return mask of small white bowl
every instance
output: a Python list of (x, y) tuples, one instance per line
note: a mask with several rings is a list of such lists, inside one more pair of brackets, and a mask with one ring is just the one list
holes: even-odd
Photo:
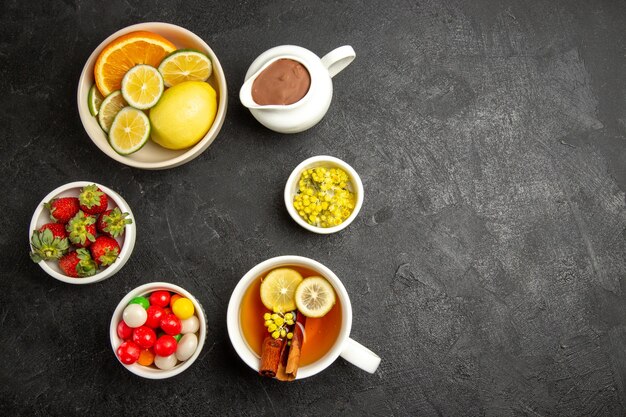
[[(151, 22), (129, 26), (116, 32), (104, 40), (92, 53), (85, 64), (79, 80), (77, 95), (78, 108), (81, 121), (87, 133), (96, 146), (108, 156), (123, 164), (137, 168), (157, 170), (171, 168), (187, 163), (198, 156), (208, 148), (217, 136), (223, 124), (226, 115), (228, 94), (224, 72), (217, 57), (211, 48), (199, 37), (192, 32), (176, 25), (157, 22)], [(134, 31), (150, 31), (161, 35), (173, 43), (178, 48), (193, 48), (206, 54), (212, 60), (213, 72), (208, 81), (218, 94), (218, 110), (214, 121), (208, 132), (197, 144), (190, 148), (181, 150), (172, 150), (164, 148), (149, 140), (143, 148), (136, 153), (126, 156), (116, 153), (108, 143), (107, 136), (98, 124), (97, 117), (92, 116), (89, 111), (87, 98), (90, 87), (94, 84), (94, 65), (100, 52), (112, 41), (118, 37)]]
[[(315, 233), (322, 234), (329, 234), (337, 232), (347, 227), (357, 216), (363, 204), (364, 192), (364, 188), (361, 180), (357, 172), (348, 164), (340, 159), (330, 156), (314, 156), (303, 161), (293, 170), (286, 183), (284, 194), (285, 203), (287, 210), (294, 221), (304, 228)], [(304, 220), (293, 206), (294, 198), (298, 190), (298, 183), (302, 172), (308, 169), (319, 167), (342, 168), (349, 176), (352, 187), (352, 191), (356, 194), (356, 202), (355, 207), (350, 216), (343, 222), (337, 226), (326, 228), (311, 225)]]
[(207, 331), (206, 317), (203, 308), (196, 298), (190, 293), (184, 289), (174, 284), (162, 282), (154, 282), (142, 285), (130, 291), (120, 302), (114, 312), (111, 320), (110, 329), (110, 340), (114, 355), (119, 360), (116, 351), (123, 341), (117, 334), (117, 327), (122, 318), (123, 311), (129, 303), (132, 298), (140, 296), (145, 296), (155, 291), (163, 290), (176, 293), (189, 299), (194, 305), (195, 313), (199, 320), (199, 326), (198, 345), (193, 355), (187, 360), (178, 364), (174, 368), (167, 370), (161, 370), (155, 367), (147, 367), (136, 363), (129, 365), (124, 364), (120, 361), (123, 366), (131, 372), (139, 376), (150, 379), (163, 379), (172, 377), (181, 373), (191, 366), (195, 360), (199, 357), (205, 343)]
[[(122, 268), (131, 256), (135, 244), (136, 236), (136, 220), (127, 202), (118, 194), (109, 188), (99, 184), (95, 184), (110, 197), (109, 202), (109, 208), (119, 207), (122, 212), (127, 212), (132, 220), (131, 224), (126, 225), (124, 234), (116, 239), (120, 245), (121, 249), (117, 260), (111, 265), (105, 269), (101, 270), (91, 277), (77, 278), (66, 276), (60, 269), (56, 260), (48, 261), (42, 260), (38, 264), (44, 271), (54, 278), (61, 281), (72, 284), (90, 284), (104, 280), (112, 276)], [(29, 230), (28, 241), (30, 242), (33, 231), (38, 229), (45, 224), (51, 222), (49, 210), (44, 207), (44, 203), (48, 202), (54, 198), (69, 197), (78, 197), (81, 188), (88, 185), (94, 184), (94, 182), (84, 181), (77, 181), (60, 186), (48, 194), (39, 204), (32, 217)]]

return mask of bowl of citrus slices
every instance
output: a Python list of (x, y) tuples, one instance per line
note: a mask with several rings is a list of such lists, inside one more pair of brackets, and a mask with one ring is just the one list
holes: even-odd
[(207, 149), (218, 135), (225, 119), (227, 104), (227, 88), (224, 73), (216, 54), (202, 39), (187, 29), (168, 23), (153, 22), (133, 25), (117, 31), (102, 42), (93, 52), (85, 64), (79, 80), (77, 98), (80, 118), (87, 133), (96, 146), (108, 156), (126, 165), (144, 169), (163, 169), (175, 167), (190, 161)]

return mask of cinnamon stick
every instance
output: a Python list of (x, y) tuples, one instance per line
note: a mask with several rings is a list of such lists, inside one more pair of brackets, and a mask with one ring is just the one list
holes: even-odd
[(304, 342), (304, 329), (306, 318), (303, 314), (298, 314), (297, 317), (293, 333), (294, 335), (292, 339), (287, 362), (286, 371), (287, 375), (293, 379), (295, 379), (299, 365), (302, 346)]
[(261, 361), (259, 370), (259, 374), (262, 376), (273, 378), (275, 377), (279, 366), (285, 345), (283, 339), (274, 339), (269, 336), (264, 339), (262, 346)]
[(300, 360), (302, 346), (304, 342), (304, 329), (306, 318), (303, 314), (298, 314), (296, 320), (296, 324), (294, 325), (293, 334), (294, 335), (288, 348), (288, 352), (283, 352), (279, 366), (276, 374), (276, 378), (282, 381), (291, 381), (295, 380)]

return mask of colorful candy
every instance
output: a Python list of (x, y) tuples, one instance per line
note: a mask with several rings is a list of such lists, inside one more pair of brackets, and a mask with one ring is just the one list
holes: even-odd
[(145, 349), (141, 350), (140, 355), (137, 361), (138, 364), (145, 366), (149, 366), (154, 362), (155, 354), (153, 353), (151, 349)]
[(132, 328), (136, 328), (144, 325), (147, 319), (147, 314), (146, 310), (141, 305), (137, 304), (130, 304), (123, 310), (123, 320), (128, 326)]
[(120, 337), (123, 341), (132, 337), (133, 329), (126, 325), (126, 324), (123, 320), (118, 323), (117, 330), (118, 337)]
[(177, 347), (177, 343), (174, 337), (170, 335), (161, 335), (157, 340), (154, 346), (154, 351), (157, 356), (168, 356), (176, 352)]
[(175, 301), (172, 305), (172, 311), (180, 320), (184, 320), (189, 318), (194, 315), (194, 307), (192, 302), (188, 298), (182, 297)]
[(131, 304), (137, 304), (141, 305), (144, 309), (147, 309), (150, 305), (150, 303), (147, 298), (143, 297), (135, 297), (128, 303)]
[(170, 355), (166, 356), (161, 356), (157, 355), (154, 359), (154, 363), (159, 369), (164, 370), (168, 370), (173, 368), (177, 363), (177, 359), (174, 353)]
[(191, 357), (197, 349), (198, 343), (198, 339), (196, 335), (192, 333), (189, 333), (184, 335), (178, 343), (175, 355), (177, 359), (181, 361), (185, 361)]
[(151, 348), (156, 342), (157, 339), (155, 331), (151, 328), (144, 325), (134, 329), (132, 338), (135, 343), (142, 348), (145, 349)]
[(117, 350), (117, 354), (121, 362), (127, 365), (135, 363), (139, 358), (141, 350), (134, 342), (130, 341), (125, 341), (119, 346)]
[(180, 298), (183, 298), (180, 295), (176, 294), (175, 294), (171, 296), (170, 301), (170, 306), (173, 306), (176, 301)]
[(154, 306), (165, 307), (169, 305), (171, 296), (169, 292), (167, 291), (155, 291), (150, 295), (149, 300), (150, 305)]
[(167, 314), (161, 319), (160, 324), (161, 329), (167, 334), (172, 336), (181, 333), (181, 329), (182, 327), (180, 319), (174, 314), (170, 313), (171, 314)]
[(151, 328), (155, 329), (159, 327), (161, 319), (166, 315), (165, 311), (162, 306), (152, 305), (147, 308), (147, 319), (145, 325)]
[(181, 320), (181, 333), (183, 334), (192, 333), (196, 333), (199, 329), (199, 322), (198, 318), (194, 315), (185, 320)]
[(117, 335), (122, 341), (116, 352), (119, 359), (123, 364), (130, 365), (136, 363), (143, 366), (166, 370), (174, 368), (179, 362), (183, 362), (192, 357), (198, 348), (198, 332), (200, 328), (200, 323), (193, 302), (188, 298), (165, 291), (159, 290), (147, 295), (134, 297), (124, 309), (122, 315), (122, 319), (117, 326)]

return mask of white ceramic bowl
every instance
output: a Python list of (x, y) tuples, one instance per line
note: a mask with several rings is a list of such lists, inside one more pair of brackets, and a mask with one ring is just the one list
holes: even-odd
[[(286, 183), (284, 194), (285, 204), (288, 212), (295, 222), (304, 228), (315, 233), (322, 234), (329, 234), (337, 232), (347, 227), (357, 216), (363, 204), (364, 192), (364, 188), (361, 180), (357, 172), (348, 164), (340, 159), (330, 156), (315, 156), (305, 160), (301, 163), (293, 170)], [(294, 198), (298, 190), (298, 182), (303, 171), (312, 168), (320, 167), (341, 168), (349, 175), (352, 188), (352, 192), (356, 193), (356, 202), (354, 210), (346, 220), (337, 226), (326, 228), (311, 225), (304, 220), (293, 206)]]
[(139, 376), (150, 379), (163, 379), (172, 377), (181, 373), (191, 366), (195, 360), (199, 357), (205, 343), (207, 331), (206, 317), (203, 308), (196, 298), (190, 293), (184, 289), (176, 285), (163, 282), (154, 282), (142, 285), (130, 291), (119, 303), (113, 314), (110, 325), (110, 340), (114, 355), (119, 360), (116, 352), (123, 340), (118, 337), (117, 332), (117, 327), (122, 318), (123, 311), (133, 297), (145, 296), (155, 291), (164, 290), (176, 293), (189, 299), (194, 305), (195, 313), (199, 320), (198, 345), (193, 355), (187, 360), (178, 364), (174, 368), (167, 370), (161, 370), (155, 367), (148, 367), (137, 364), (126, 365), (119, 361), (123, 366), (131, 372)]
[[(101, 270), (91, 277), (77, 278), (67, 276), (59, 269), (57, 261), (45, 261), (43, 260), (38, 263), (42, 269), (52, 277), (64, 282), (72, 284), (89, 284), (104, 280), (112, 276), (122, 268), (131, 256), (135, 244), (136, 236), (136, 220), (127, 202), (117, 193), (109, 188), (99, 184), (96, 184), (99, 188), (109, 196), (109, 209), (117, 207), (123, 212), (127, 212), (132, 220), (131, 224), (126, 225), (124, 234), (116, 239), (120, 245), (121, 250), (117, 260), (113, 264), (106, 268)], [(87, 185), (94, 184), (94, 182), (84, 181), (77, 181), (60, 186), (48, 194), (44, 198), (39, 204), (32, 217), (29, 230), (28, 242), (30, 242), (33, 231), (38, 229), (45, 224), (51, 222), (49, 210), (44, 207), (44, 203), (48, 202), (54, 198), (69, 197), (78, 197), (81, 188)]]
[[(151, 22), (129, 26), (116, 32), (103, 41), (93, 52), (85, 64), (79, 80), (77, 95), (78, 108), (81, 121), (88, 135), (100, 150), (110, 157), (126, 165), (144, 169), (163, 169), (175, 167), (190, 161), (198, 156), (209, 147), (218, 134), (224, 122), (227, 108), (227, 87), (224, 72), (217, 57), (210, 47), (199, 37), (187, 29), (172, 24), (156, 22)], [(93, 73), (95, 61), (105, 46), (118, 37), (131, 32), (140, 30), (149, 31), (162, 35), (173, 43), (179, 48), (191, 48), (202, 51), (212, 60), (213, 72), (208, 81), (215, 89), (218, 95), (218, 109), (215, 120), (204, 138), (191, 148), (180, 150), (171, 150), (164, 148), (149, 140), (143, 148), (136, 153), (126, 156), (120, 155), (113, 150), (107, 140), (107, 135), (100, 127), (96, 117), (91, 116), (88, 107), (87, 100), (89, 89), (94, 83), (94, 77)]]

